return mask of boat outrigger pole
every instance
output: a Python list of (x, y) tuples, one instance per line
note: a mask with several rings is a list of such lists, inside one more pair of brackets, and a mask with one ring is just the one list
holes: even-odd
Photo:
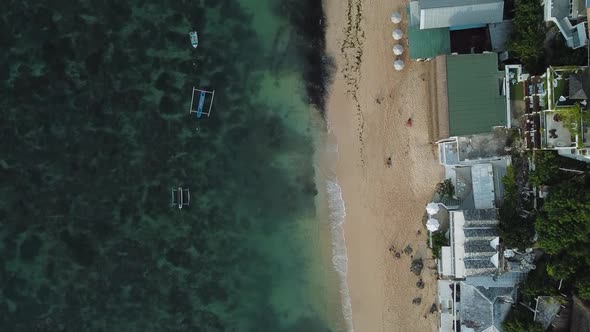
[(188, 188), (185, 188), (180, 187), (176, 188), (172, 188), (171, 193), (171, 205), (173, 206), (177, 205), (179, 209), (181, 209), (185, 206), (189, 206), (190, 202), (190, 192)]
[[(215, 93), (215, 90), (211, 91), (199, 89), (193, 87), (192, 93), (191, 102), (189, 113), (197, 113), (197, 118), (201, 118), (203, 114), (209, 117), (211, 112)], [(196, 109), (192, 108), (195, 103), (195, 93), (198, 93), (199, 98)], [(205, 108), (206, 99), (210, 96), (208, 103), (208, 107)]]

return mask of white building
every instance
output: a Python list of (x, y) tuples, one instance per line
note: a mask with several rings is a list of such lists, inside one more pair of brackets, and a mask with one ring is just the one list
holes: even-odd
[(525, 278), (531, 266), (522, 263), (522, 253), (518, 259), (513, 252), (507, 250), (505, 255), (498, 235), (496, 209), (450, 211), (450, 246), (442, 246), (442, 254), (438, 267), (441, 278), (438, 282), (438, 297), (440, 312), (439, 332), (451, 332), (459, 330), (465, 332), (502, 332), (502, 323), (508, 314), (512, 305), (517, 299), (517, 284)]
[(469, 28), (475, 25), (483, 25), (502, 22), (503, 16), (504, 0), (480, 0), (476, 1), (470, 0), (417, 0), (410, 3), (410, 10), (418, 14), (420, 21), (420, 29), (427, 29), (448, 27), (455, 29), (460, 29)]
[(473, 210), (451, 211), (449, 215), (450, 227), (450, 246), (442, 246), (442, 256), (440, 260), (440, 273), (443, 278), (464, 279), (469, 276), (492, 275), (502, 272), (501, 261), (499, 247), (499, 237), (496, 227), (498, 223), (496, 215), (496, 209), (484, 209), (480, 210)]
[(449, 179), (454, 187), (454, 196), (450, 199), (435, 196), (434, 201), (444, 205), (448, 210), (460, 209), (464, 210), (475, 209), (487, 209), (499, 207), (503, 200), (504, 187), (501, 179), (507, 172), (507, 167), (511, 164), (511, 160), (504, 148), (506, 143), (506, 138), (502, 136), (504, 131), (491, 133), (449, 138), (438, 142), (439, 152), (439, 161), (445, 168), (445, 179)]
[(585, 1), (581, 0), (543, 0), (544, 12), (544, 18), (546, 22), (554, 22), (565, 39), (568, 46), (574, 49), (582, 47), (587, 45), (588, 40), (586, 28), (586, 8)]

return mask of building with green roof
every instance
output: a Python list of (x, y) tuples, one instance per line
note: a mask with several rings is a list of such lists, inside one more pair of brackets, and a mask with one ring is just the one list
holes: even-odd
[(428, 29), (422, 30), (417, 27), (408, 26), (409, 52), (410, 58), (414, 60), (419, 59), (433, 58), (438, 55), (449, 54), (451, 53), (450, 36), (450, 30), (447, 28)]
[(498, 71), (497, 54), (493, 53), (453, 55), (446, 56), (449, 124), (449, 136), (460, 136), (484, 133), (492, 131), (493, 127), (507, 125), (506, 99), (503, 88), (504, 71)]
[(410, 19), (410, 23), (408, 26), (408, 34), (409, 52), (410, 58), (414, 60), (432, 58), (437, 56), (451, 53), (450, 30), (448, 27), (442, 28), (424, 29), (420, 29), (420, 24), (419, 17), (412, 16), (413, 13), (420, 13), (417, 10), (411, 11), (410, 6), (416, 6), (418, 1), (412, 1), (407, 8), (407, 12)]

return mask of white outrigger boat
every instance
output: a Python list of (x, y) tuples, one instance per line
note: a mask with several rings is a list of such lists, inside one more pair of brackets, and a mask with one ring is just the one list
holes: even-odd
[(193, 48), (197, 48), (198, 44), (198, 36), (196, 31), (191, 31), (190, 33), (189, 31), (190, 40), (193, 47)]

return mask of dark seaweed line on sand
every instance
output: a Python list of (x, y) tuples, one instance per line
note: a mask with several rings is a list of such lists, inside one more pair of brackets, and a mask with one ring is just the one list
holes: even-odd
[(365, 121), (361, 111), (360, 103), (357, 96), (358, 85), (361, 78), (360, 66), (361, 66), (363, 53), (362, 46), (364, 39), (364, 32), (361, 26), (362, 16), (362, 4), (360, 0), (348, 0), (347, 9), (347, 22), (345, 30), (345, 38), (341, 46), (341, 53), (344, 55), (345, 65), (342, 71), (344, 77), (347, 85), (347, 92), (351, 94), (354, 101), (358, 123), (357, 133), (359, 138), (360, 146), (359, 152), (362, 165), (365, 165), (364, 154), (364, 142), (363, 137)]

